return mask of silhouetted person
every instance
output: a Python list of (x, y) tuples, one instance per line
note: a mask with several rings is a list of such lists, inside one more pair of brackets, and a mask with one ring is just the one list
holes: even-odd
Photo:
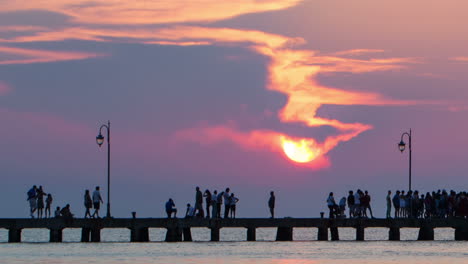
[(396, 218), (400, 217), (400, 191), (396, 191), (396, 192), (392, 199), (393, 204), (394, 208), (394, 217)]
[(34, 218), (34, 212), (36, 211), (37, 207), (37, 187), (35, 184), (27, 193), (27, 201), (29, 202), (30, 210), (30, 217), (33, 218)]
[(54, 217), (56, 218), (60, 218), (60, 211), (61, 211), (60, 207), (56, 207), (56, 210), (54, 212)]
[(386, 198), (386, 203), (387, 207), (386, 214), (386, 218), (391, 218), (391, 206), (392, 202), (391, 191), (389, 190), (387, 195)]
[(275, 196), (273, 191), (270, 192), (270, 197), (268, 201), (269, 211), (270, 209), (271, 218), (274, 218), (275, 201)]
[(364, 210), (363, 208), (364, 212), (364, 214), (367, 218), (367, 208), (369, 211), (372, 219), (373, 217), (374, 219), (372, 211), (370, 204), (371, 200), (370, 194), (369, 196), (367, 189), (364, 194)]
[(218, 197), (217, 190), (214, 190), (213, 195), (212, 193), (212, 198), (211, 202), (212, 206), (212, 218), (218, 218), (218, 210), (217, 201)]
[(64, 219), (67, 224), (71, 224), (71, 223), (73, 219), (73, 214), (71, 213), (70, 206), (68, 203), (65, 207), (60, 210), (60, 214), (63, 219)]
[(351, 218), (355, 216), (355, 198), (352, 190), (350, 190), (348, 195), (347, 200), (349, 211), (349, 218)]
[(43, 217), (43, 213), (45, 205), (44, 204), (44, 197), (46, 194), (43, 190), (42, 186), (39, 186), (39, 187), (36, 192), (37, 206), (37, 216), (38, 218), (42, 218)]
[(236, 196), (235, 198), (234, 192), (233, 194), (232, 192), (229, 200), (230, 206), (230, 216), (231, 218), (235, 218), (236, 216), (236, 205), (239, 200)]
[(174, 218), (176, 218), (177, 210), (175, 207), (175, 204), (173, 200), (171, 199), (170, 199), (166, 202), (165, 207), (168, 218), (172, 218), (171, 217), (174, 212)]
[(195, 208), (195, 212), (197, 216), (204, 217), (203, 202), (203, 196), (202, 192), (201, 192), (199, 187), (196, 187), (196, 191)]
[(230, 188), (226, 188), (226, 189), (223, 195), (225, 207), (224, 216), (224, 218), (228, 218), (229, 217), (230, 203)]
[(196, 209), (189, 204), (191, 203), (188, 203), (187, 206), (185, 217), (186, 218), (194, 218)]
[(211, 193), (208, 189), (206, 190), (205, 191), (203, 196), (205, 197), (206, 207), (206, 217), (209, 218), (210, 218), (210, 208), (212, 201), (212, 197)]
[(49, 193), (47, 196), (46, 200), (45, 215), (46, 218), (50, 218), (51, 216), (51, 205), (53, 201), (52, 195)]
[(333, 196), (333, 192), (330, 192), (329, 197), (327, 199), (327, 205), (329, 209), (329, 218), (334, 218), (335, 212), (335, 210), (337, 206)]
[(89, 190), (85, 190), (84, 199), (84, 203), (85, 209), (86, 209), (84, 218), (90, 217), (91, 218), (92, 216), (90, 212), (91, 208), (92, 208), (93, 204), (90, 194)]
[(217, 218), (221, 218), (221, 206), (223, 202), (223, 198), (224, 192), (222, 192), (218, 194), (216, 198), (218, 199), (216, 199), (217, 213)]
[(93, 205), (95, 210), (92, 216), (92, 217), (96, 217), (99, 218), (99, 214), (100, 204), (103, 203), (102, 196), (101, 198), (100, 192), (100, 188), (98, 185), (92, 195)]

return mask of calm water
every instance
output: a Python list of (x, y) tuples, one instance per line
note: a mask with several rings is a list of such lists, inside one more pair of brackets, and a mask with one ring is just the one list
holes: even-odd
[[(51, 264), (60, 263), (98, 263), (141, 264), (145, 263), (168, 264), (174, 263), (191, 264), (248, 264), (252, 263), (269, 264), (303, 264), (344, 263), (348, 264), (359, 263), (436, 263), (440, 264), (451, 263), (468, 263), (468, 242), (453, 242), (454, 229), (436, 229), (435, 233), (436, 241), (426, 242), (413, 241), (417, 238), (417, 229), (402, 229), (401, 236), (404, 241), (394, 242), (387, 241), (388, 229), (366, 229), (366, 239), (371, 241), (361, 242), (352, 241), (355, 234), (353, 229), (340, 229), (340, 242), (329, 242), (307, 241), (316, 239), (317, 235), (316, 229), (310, 228), (294, 228), (294, 236), (295, 242), (273, 242), (276, 233), (276, 229), (264, 228), (257, 230), (257, 239), (263, 242), (245, 242), (246, 236), (246, 229), (221, 229), (221, 242), (215, 243), (208, 242), (210, 234), (208, 229), (192, 229), (192, 238), (198, 242), (172, 243), (157, 242), (145, 243), (128, 243), (130, 234), (129, 230), (121, 229), (104, 229), (102, 233), (102, 243), (77, 243), (80, 239), (80, 229), (64, 229), (64, 240), (68, 243), (40, 243), (48, 240), (48, 230), (24, 230), (22, 236), (24, 243), (16, 244), (7, 243), (7, 230), (0, 230), (0, 250), (0, 263), (24, 264), (37, 263)], [(150, 229), (150, 237), (151, 241), (160, 241), (164, 239), (165, 231), (161, 229)]]

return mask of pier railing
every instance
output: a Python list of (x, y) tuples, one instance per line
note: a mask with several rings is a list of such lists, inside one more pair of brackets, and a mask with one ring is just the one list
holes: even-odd
[(8, 229), (8, 242), (21, 242), (21, 233), (23, 229), (45, 228), (50, 230), (49, 242), (62, 242), (62, 231), (66, 228), (78, 228), (82, 229), (81, 242), (101, 242), (101, 230), (105, 228), (127, 228), (131, 230), (130, 242), (149, 242), (149, 228), (163, 228), (167, 230), (165, 242), (192, 241), (191, 228), (197, 228), (202, 227), (210, 229), (211, 235), (211, 241), (220, 241), (220, 228), (246, 228), (247, 241), (256, 241), (256, 228), (277, 228), (276, 241), (293, 241), (293, 228), (318, 228), (317, 241), (329, 241), (329, 232), (332, 240), (339, 240), (338, 228), (354, 228), (356, 232), (356, 240), (365, 240), (365, 228), (389, 228), (388, 240), (400, 240), (400, 228), (419, 228), (418, 240), (434, 240), (434, 228), (453, 228), (455, 232), (454, 240), (468, 240), (468, 220), (461, 218), (427, 219), (370, 219), (364, 218), (342, 219), (307, 218), (278, 218), (274, 219), (264, 218), (211, 219), (193, 219), (177, 218), (173, 219), (161, 218), (112, 218), (90, 219), (59, 219), (51, 218), (47, 219), (0, 219), (0, 228)]

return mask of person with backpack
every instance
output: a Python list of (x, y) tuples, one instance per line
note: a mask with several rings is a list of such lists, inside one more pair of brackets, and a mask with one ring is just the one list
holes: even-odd
[(36, 211), (37, 207), (37, 187), (35, 184), (27, 193), (27, 201), (29, 202), (30, 208), (30, 214), (31, 218), (34, 218), (34, 212)]

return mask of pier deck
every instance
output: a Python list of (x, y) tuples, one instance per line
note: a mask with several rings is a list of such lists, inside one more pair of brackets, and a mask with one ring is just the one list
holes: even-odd
[(455, 240), (468, 240), (468, 220), (460, 218), (434, 219), (369, 219), (365, 218), (343, 219), (309, 218), (277, 218), (273, 219), (265, 218), (210, 219), (193, 219), (177, 218), (173, 219), (161, 218), (127, 218), (75, 219), (68, 221), (61, 219), (49, 218), (51, 219), (0, 219), (0, 228), (8, 229), (9, 242), (21, 242), (21, 233), (22, 229), (39, 228), (45, 228), (50, 230), (50, 242), (61, 242), (63, 228), (82, 228), (81, 242), (100, 242), (100, 231), (105, 228), (127, 228), (131, 230), (131, 242), (149, 242), (148, 228), (162, 228), (167, 229), (165, 242), (192, 241), (190, 228), (204, 227), (211, 230), (211, 241), (219, 241), (219, 232), (221, 228), (247, 228), (247, 241), (256, 241), (256, 228), (277, 228), (276, 241), (293, 241), (293, 228), (318, 228), (317, 240), (326, 241), (330, 230), (331, 240), (339, 240), (338, 228), (354, 228), (356, 232), (356, 240), (365, 240), (365, 228), (389, 228), (389, 240), (400, 240), (400, 228), (419, 228), (418, 240), (434, 240), (434, 228), (455, 228)]

